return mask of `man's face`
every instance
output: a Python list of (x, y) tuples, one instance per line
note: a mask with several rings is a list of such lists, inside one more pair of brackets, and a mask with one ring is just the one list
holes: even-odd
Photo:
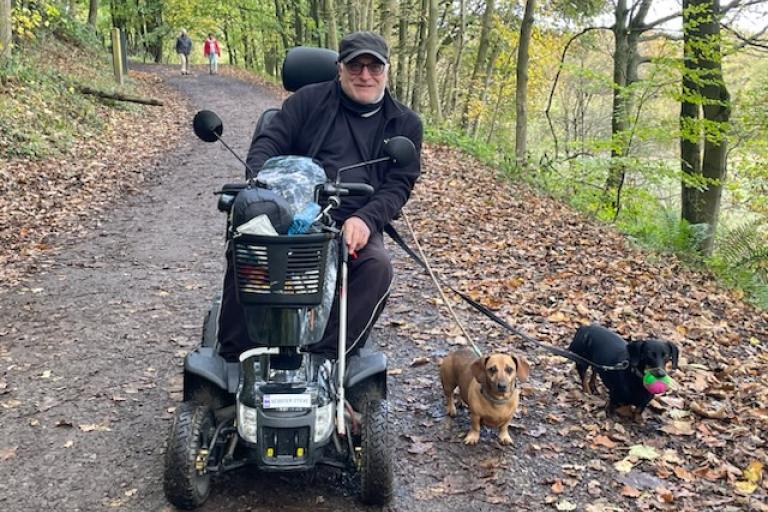
[(380, 99), (387, 84), (387, 66), (371, 55), (364, 54), (357, 57), (348, 63), (339, 63), (339, 73), (341, 86), (344, 92), (353, 100), (361, 104), (369, 104), (374, 103)]

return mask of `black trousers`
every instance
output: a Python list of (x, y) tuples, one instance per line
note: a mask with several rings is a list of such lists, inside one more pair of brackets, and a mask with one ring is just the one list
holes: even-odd
[[(376, 320), (383, 309), (388, 297), (393, 275), (393, 270), (390, 257), (384, 246), (382, 233), (373, 233), (370, 238), (367, 245), (357, 253), (357, 258), (350, 257), (348, 265), (347, 316), (347, 354), (351, 354), (363, 346)], [(238, 355), (243, 351), (254, 346), (247, 333), (243, 309), (237, 299), (231, 254), (227, 250), (227, 265), (223, 287), (221, 307), (218, 322), (218, 338), (220, 346), (220, 353), (226, 360), (237, 360)], [(327, 326), (321, 341), (308, 347), (309, 351), (323, 354), (333, 358), (337, 357), (338, 335), (339, 327), (338, 298), (336, 296)]]

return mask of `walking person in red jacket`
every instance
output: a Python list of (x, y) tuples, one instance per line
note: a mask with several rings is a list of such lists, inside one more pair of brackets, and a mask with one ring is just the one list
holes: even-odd
[(218, 58), (221, 54), (219, 44), (217, 40), (212, 33), (209, 33), (203, 48), (205, 57), (207, 57), (209, 61), (209, 74), (217, 74), (218, 70)]

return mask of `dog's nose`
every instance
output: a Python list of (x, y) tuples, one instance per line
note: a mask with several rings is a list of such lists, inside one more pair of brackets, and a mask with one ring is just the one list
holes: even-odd
[(660, 378), (666, 376), (667, 374), (665, 370), (660, 368), (659, 368), (652, 370), (652, 372), (651, 373), (655, 376), (653, 377)]
[(504, 392), (507, 390), (508, 386), (508, 384), (504, 382), (499, 382), (498, 384), (497, 382), (497, 387), (498, 391), (503, 392)]

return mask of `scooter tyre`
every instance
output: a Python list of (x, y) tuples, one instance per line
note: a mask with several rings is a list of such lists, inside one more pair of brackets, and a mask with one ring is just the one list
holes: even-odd
[(169, 435), (165, 458), (164, 481), (164, 493), (169, 502), (179, 508), (189, 510), (196, 508), (203, 504), (209, 496), (211, 484), (211, 475), (206, 473), (200, 474), (196, 468), (196, 460), (199, 450), (207, 446), (215, 429), (215, 420), (210, 407), (192, 402), (182, 402), (177, 408)]
[(390, 501), (394, 491), (394, 479), (392, 449), (393, 444), (392, 433), (390, 427), (390, 412), (389, 401), (382, 399), (369, 400), (364, 407), (361, 429), (361, 501), (370, 505), (384, 505)]

